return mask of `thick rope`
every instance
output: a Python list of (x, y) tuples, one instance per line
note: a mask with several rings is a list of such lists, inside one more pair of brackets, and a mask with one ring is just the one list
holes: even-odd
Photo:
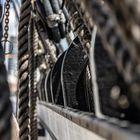
[(37, 45), (38, 38), (37, 31), (35, 27), (33, 19), (31, 19), (30, 22), (30, 28), (29, 32), (30, 30), (29, 37), (30, 41), (29, 50), (30, 54), (29, 61), (29, 67), (30, 83), (30, 128), (31, 126), (30, 132), (31, 140), (37, 140), (38, 136), (37, 121), (37, 88), (36, 77), (37, 79), (36, 70), (36, 57), (35, 52)]
[(19, 27), (18, 44), (18, 65), (19, 77), (19, 81), (18, 85), (19, 90), (18, 94), (19, 98), (19, 111), (18, 118), (19, 126), (20, 130), (19, 135), (20, 140), (29, 140), (29, 88), (28, 65), (29, 54), (28, 51), (28, 30), (30, 15), (30, 0), (22, 0), (21, 12), (20, 19)]

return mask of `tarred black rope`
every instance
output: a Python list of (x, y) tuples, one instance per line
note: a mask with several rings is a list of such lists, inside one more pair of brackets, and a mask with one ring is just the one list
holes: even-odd
[(31, 140), (37, 140), (38, 136), (37, 121), (37, 95), (38, 97), (37, 91), (36, 74), (36, 62), (37, 64), (36, 59), (35, 50), (37, 46), (37, 39), (38, 41), (37, 32), (33, 19), (31, 19), (30, 22), (29, 38), (30, 40), (29, 50), (30, 54), (29, 61), (29, 68), (30, 84), (30, 125), (31, 129), (30, 130), (30, 134)]
[(29, 138), (29, 88), (28, 65), (29, 54), (28, 51), (28, 30), (30, 15), (30, 0), (22, 0), (21, 12), (20, 19), (19, 27), (18, 44), (18, 62), (19, 80), (18, 85), (19, 91), (18, 89), (19, 104), (18, 102), (19, 106), (18, 118), (19, 126), (20, 130), (19, 135), (20, 140), (28, 140)]

